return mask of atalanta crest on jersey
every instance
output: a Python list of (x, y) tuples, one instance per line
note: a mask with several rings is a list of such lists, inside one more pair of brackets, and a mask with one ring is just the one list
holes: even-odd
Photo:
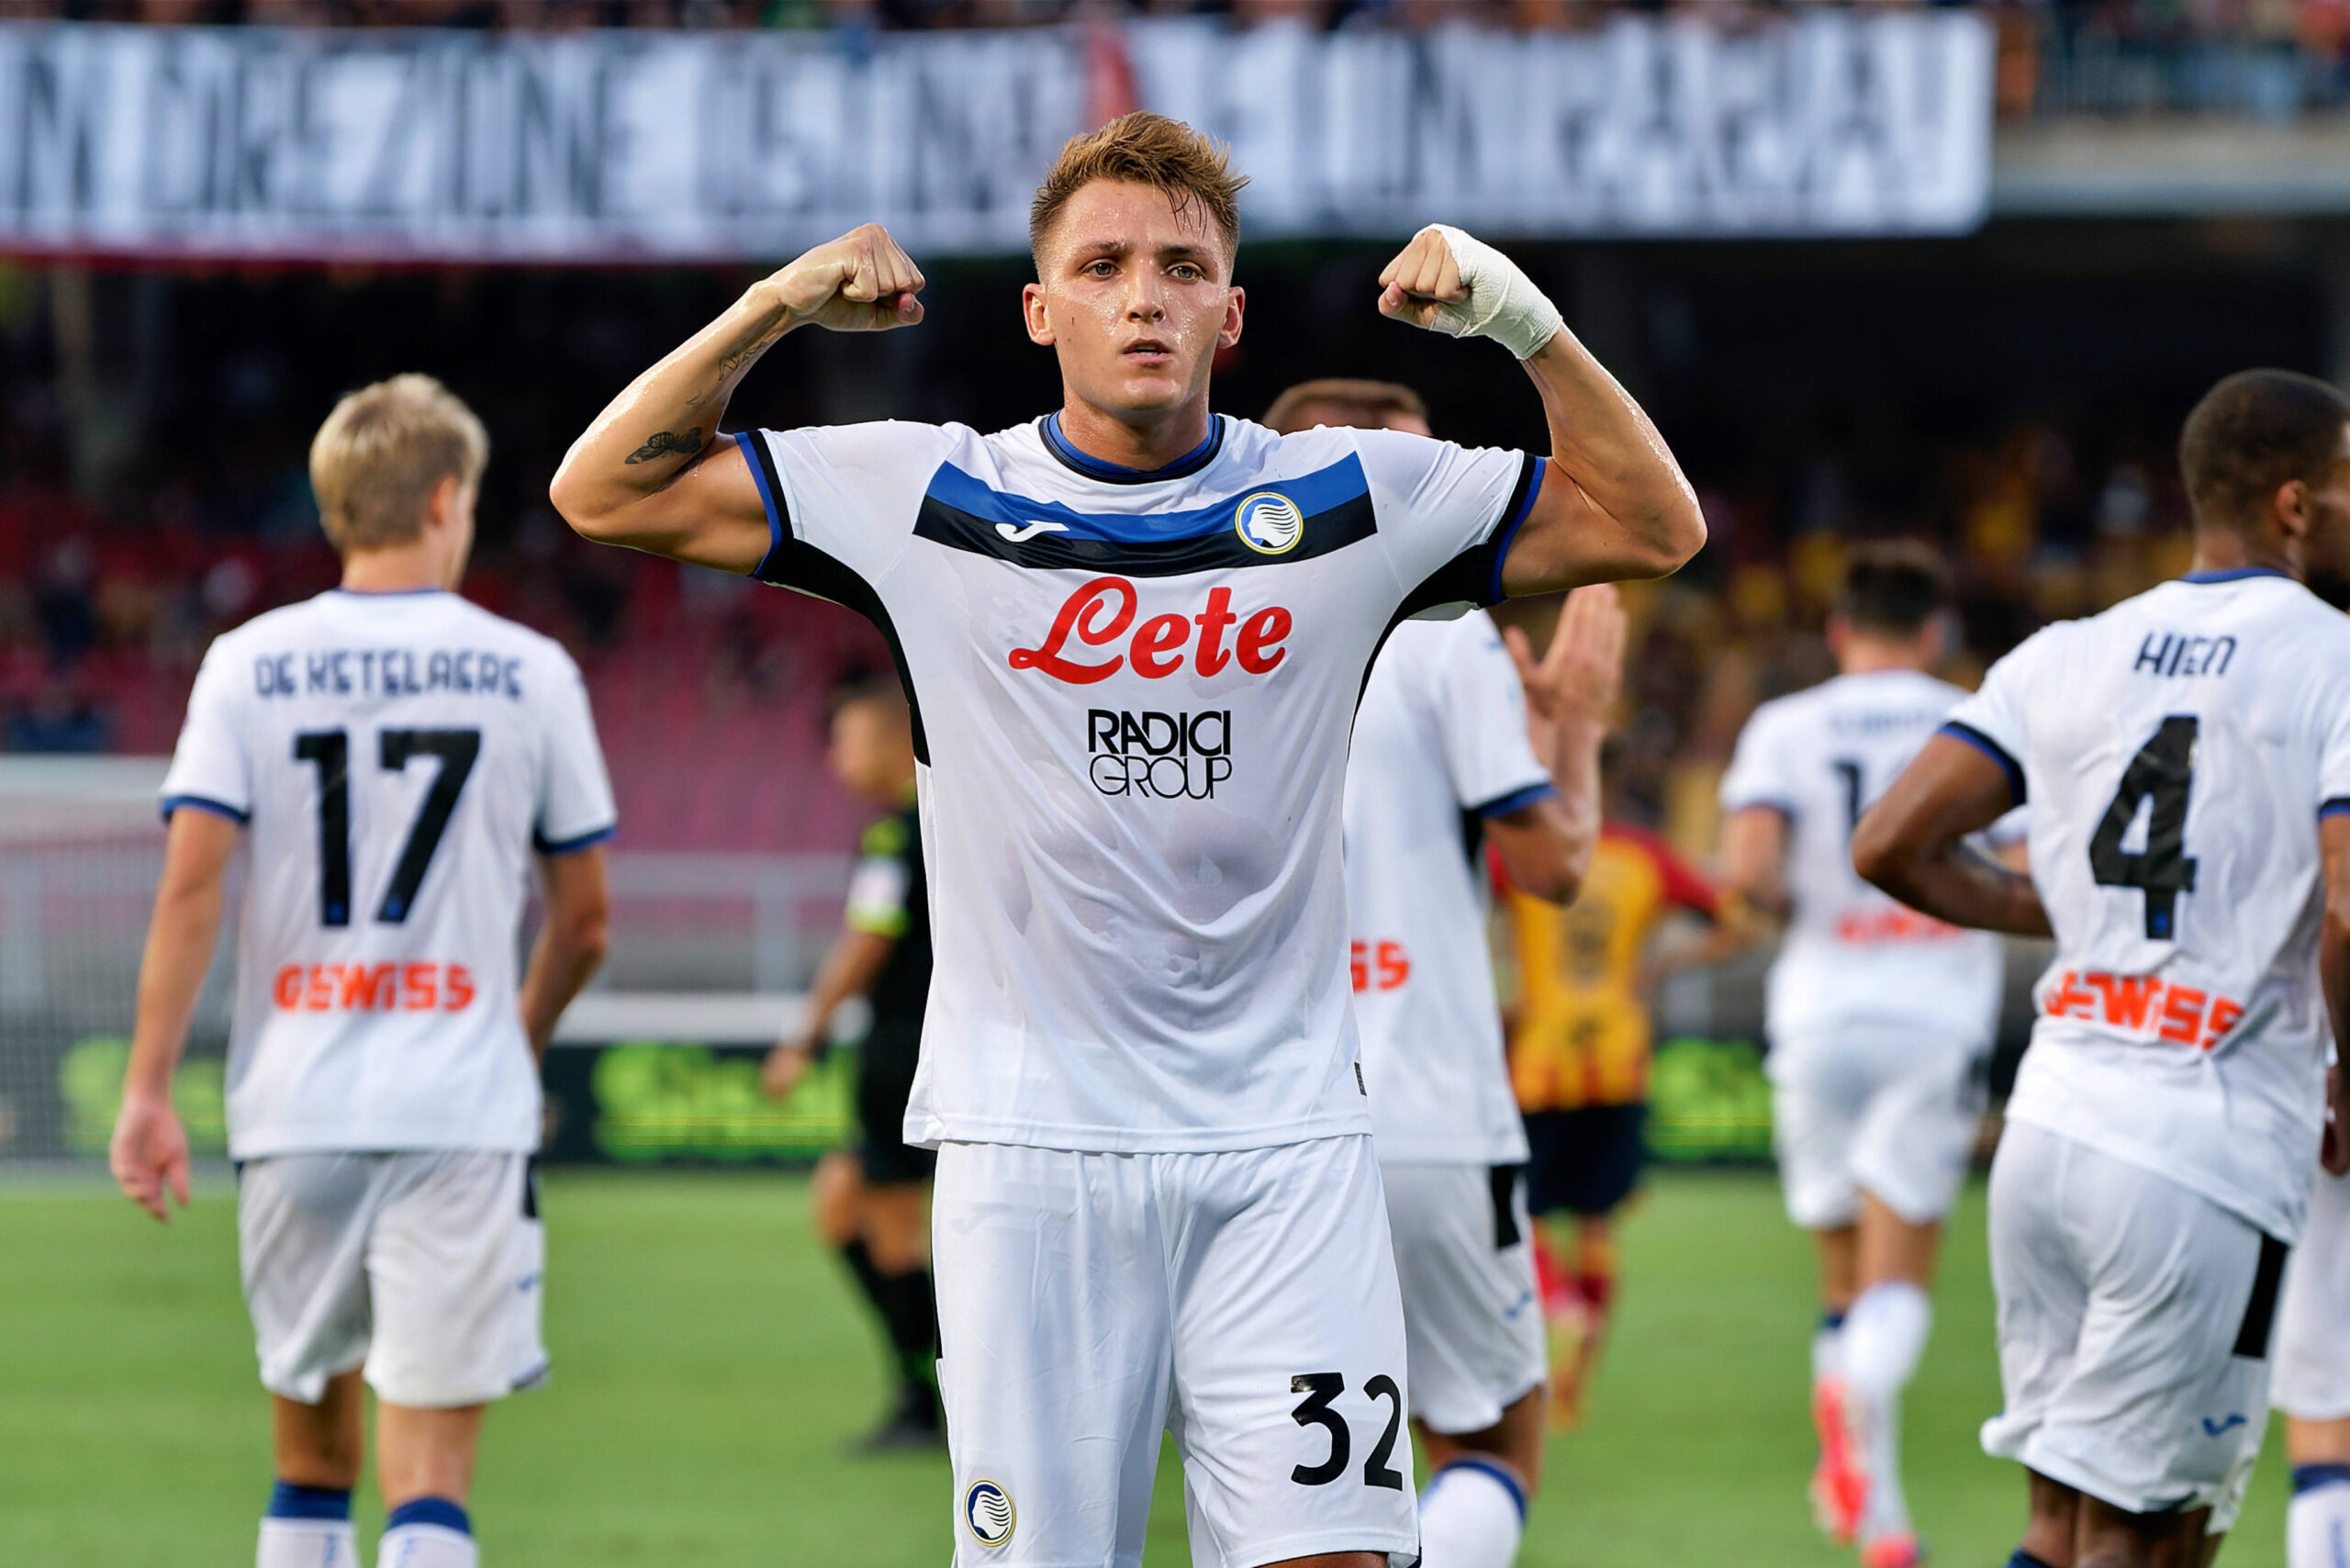
[(1241, 541), (1251, 549), (1264, 554), (1281, 554), (1294, 548), (1304, 535), (1304, 519), (1297, 505), (1286, 496), (1270, 491), (1252, 493), (1238, 503), (1235, 517), (1235, 530)]
[(967, 1525), (977, 1540), (986, 1547), (1001, 1547), (1012, 1538), (1016, 1525), (1016, 1512), (1007, 1492), (993, 1481), (981, 1480), (972, 1484), (967, 1490), (962, 1503)]

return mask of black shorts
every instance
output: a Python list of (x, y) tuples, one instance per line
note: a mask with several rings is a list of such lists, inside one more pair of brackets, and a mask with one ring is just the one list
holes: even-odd
[(1524, 1118), (1530, 1151), (1528, 1171), (1528, 1208), (1537, 1215), (1562, 1212), (1602, 1216), (1618, 1207), (1637, 1187), (1645, 1155), (1643, 1135), (1647, 1108), (1644, 1102), (1526, 1114)]
[(903, 1118), (919, 1059), (919, 1030), (877, 1026), (862, 1047), (855, 1099), (859, 1129), (856, 1151), (867, 1183), (874, 1185), (930, 1182), (935, 1166), (935, 1151), (908, 1145), (902, 1139)]

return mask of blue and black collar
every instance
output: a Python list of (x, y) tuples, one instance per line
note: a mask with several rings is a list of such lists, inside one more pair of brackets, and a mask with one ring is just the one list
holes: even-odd
[(2288, 574), (2276, 568), (2265, 566), (2247, 566), (2238, 568), (2193, 572), (2185, 575), (2180, 580), (2189, 584), (2201, 585), (2221, 584), (2258, 577), (2275, 577), (2293, 580)]
[(1212, 414), (1209, 432), (1201, 443), (1174, 462), (1155, 469), (1140, 469), (1107, 463), (1084, 454), (1070, 444), (1062, 432), (1058, 410), (1040, 420), (1038, 428), (1046, 448), (1061, 464), (1086, 477), (1103, 482), (1120, 484), (1145, 484), (1183, 478), (1203, 470), (1219, 454), (1225, 437), (1225, 420)]

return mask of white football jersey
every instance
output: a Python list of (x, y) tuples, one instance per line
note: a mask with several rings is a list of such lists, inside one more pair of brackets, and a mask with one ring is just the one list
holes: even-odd
[(1553, 794), (1552, 780), (1529, 746), (1524, 695), (1514, 666), (1491, 619), (1481, 611), (1449, 622), (1407, 622), (1398, 626), (1374, 665), (1356, 721), (1345, 793), (1345, 852), (1350, 925), (1349, 965), (1376, 1145), (1383, 1161), (1490, 1165), (1525, 1161), (1528, 1148), (1507, 1070), (1484, 922), (1488, 907), (1477, 823)]
[(239, 850), (246, 867), (227, 1074), (229, 1146), (237, 1159), (300, 1152), (447, 1148), (529, 1152), (539, 1146), (541, 1091), (518, 1009), (517, 936), (534, 851), (559, 855), (604, 841), (615, 828), (614, 804), (579, 671), (559, 645), (446, 592), (360, 593), (338, 589), (263, 615), (215, 640), (201, 667), (163, 790), (163, 810), (208, 809), (245, 824)]
[(1086, 1150), (1172, 1151), (1249, 1148), (1370, 1130), (1350, 1005), (1340, 817), (1348, 729), (1373, 652), (1396, 617), (1426, 605), (1497, 598), (1500, 559), (1540, 479), (1536, 460), (1391, 432), (1323, 429), (1287, 436), (1225, 417), (1184, 460), (1147, 473), (1104, 465), (1069, 448), (1050, 418), (1002, 432), (892, 422), (738, 436), (770, 507), (774, 544), (757, 577), (850, 605), (876, 622), (894, 646), (912, 700), (935, 953), (924, 1046), (905, 1122), (909, 1142), (979, 1141)]
[(2000, 940), (1993, 934), (1965, 931), (1911, 911), (1861, 879), (1852, 868), (1851, 836), (1863, 811), (1893, 782), (1965, 692), (1924, 672), (1898, 669), (1844, 676), (1759, 706), (1741, 734), (1719, 791), (1725, 812), (1758, 806), (1775, 809), (1788, 821), (1785, 881), (1793, 911), (1766, 984), (1766, 1024), (1774, 1059), (1783, 1065), (1845, 1028), (1876, 1026), (1929, 1033), (1935, 1038), (1989, 1041), (1996, 1028), (2003, 971)]
[(2315, 966), (2322, 893), (2318, 827), (2321, 814), (2350, 809), (2350, 622), (2286, 576), (2257, 569), (2199, 574), (2158, 587), (2090, 619), (2047, 626), (1993, 666), (1981, 690), (1954, 710), (1948, 731), (1999, 761), (2028, 813), (2032, 877), (2056, 936), (2057, 954), (2035, 988), (2038, 1019), (2007, 1114), (2188, 1186), (2287, 1243), (2300, 1234), (2319, 1140), (2328, 1021)]

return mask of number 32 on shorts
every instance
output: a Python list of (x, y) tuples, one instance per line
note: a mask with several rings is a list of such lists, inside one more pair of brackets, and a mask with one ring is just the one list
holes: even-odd
[[(1328, 1453), (1320, 1464), (1297, 1464), (1291, 1473), (1293, 1483), (1316, 1487), (1336, 1482), (1348, 1469), (1352, 1445), (1349, 1427), (1344, 1417), (1332, 1408), (1332, 1403), (1346, 1388), (1342, 1374), (1333, 1372), (1293, 1375), (1291, 1391), (1307, 1395), (1292, 1412), (1292, 1418), (1301, 1428), (1319, 1426), (1328, 1433)], [(1389, 1407), (1387, 1425), (1361, 1467), (1364, 1485), (1402, 1491), (1404, 1477), (1389, 1464), (1401, 1429), (1403, 1408), (1402, 1392), (1393, 1377), (1383, 1373), (1371, 1377), (1363, 1386), (1366, 1396), (1386, 1402)]]

